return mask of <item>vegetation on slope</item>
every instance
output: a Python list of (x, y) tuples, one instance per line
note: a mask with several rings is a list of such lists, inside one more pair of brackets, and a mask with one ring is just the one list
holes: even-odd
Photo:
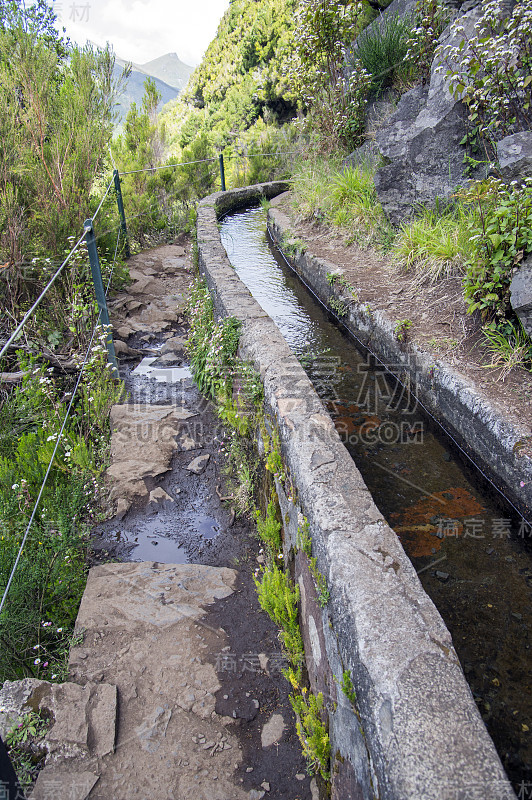
[[(61, 679), (65, 673), (69, 641), (85, 582), (89, 524), (100, 511), (101, 480), (108, 452), (110, 404), (121, 394), (121, 386), (111, 377), (101, 331), (95, 329), (97, 314), (87, 254), (84, 248), (77, 250), (0, 364), (0, 599), (16, 566), (0, 619), (0, 681), (30, 675)], [(0, 305), (0, 346), (40, 293), (81, 234), (83, 220), (94, 211), (102, 195), (101, 178), (108, 169), (108, 146), (112, 136), (114, 95), (118, 87), (112, 78), (113, 57), (109, 49), (75, 48), (55, 32), (53, 10), (42, 0), (29, 7), (16, 0), (0, 0)], [(122, 270), (115, 265), (113, 284), (123, 279)], [(103, 258), (104, 277), (110, 278), (111, 265)]]

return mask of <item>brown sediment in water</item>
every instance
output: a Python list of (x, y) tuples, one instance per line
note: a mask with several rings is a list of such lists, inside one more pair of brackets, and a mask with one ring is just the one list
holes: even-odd
[(413, 505), (401, 511), (391, 514), (391, 523), (409, 557), (416, 558), (430, 555), (439, 550), (445, 537), (459, 537), (464, 535), (464, 518), (483, 513), (484, 509), (470, 492), (462, 487), (454, 487), (443, 491), (433, 493), (423, 498)]

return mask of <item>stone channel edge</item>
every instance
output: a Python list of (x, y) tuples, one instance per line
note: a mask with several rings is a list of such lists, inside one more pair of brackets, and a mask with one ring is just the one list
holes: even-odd
[[(266, 411), (279, 434), (283, 459), (288, 469), (297, 500), (289, 498), (280, 482), (276, 482), (285, 525), (285, 556), (296, 543), (298, 512), (303, 512), (309, 522), (313, 553), (331, 594), (325, 609), (319, 607), (303, 553), (296, 554), (294, 577), (301, 589), (301, 621), (311, 688), (323, 692), (328, 702), (332, 760), (332, 800), (354, 798), (390, 800), (504, 800), (515, 797), (472, 696), (445, 624), (423, 588), (394, 531), (386, 524), (307, 376), (277, 328), (236, 275), (221, 243), (217, 222), (226, 213), (275, 196), (288, 188), (284, 182), (276, 182), (211, 195), (199, 203), (197, 222), (199, 266), (211, 292), (218, 318), (233, 315), (243, 321), (239, 355), (255, 364), (264, 384)], [(348, 669), (357, 696), (354, 705), (338, 687), (340, 676)]]

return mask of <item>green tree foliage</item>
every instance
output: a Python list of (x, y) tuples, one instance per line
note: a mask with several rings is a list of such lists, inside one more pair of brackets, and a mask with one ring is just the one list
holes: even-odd
[[(193, 204), (214, 187), (214, 152), (205, 133), (195, 127), (192, 119), (189, 128), (190, 133), (185, 132), (181, 140), (186, 144), (173, 157), (169, 147), (165, 119), (158, 119), (157, 108), (160, 96), (152, 79), (146, 78), (141, 110), (134, 102), (128, 113), (123, 133), (112, 143), (112, 156), (123, 178), (123, 195), (130, 234), (142, 244), (146, 244), (151, 234), (168, 230), (174, 234), (185, 227)], [(183, 167), (164, 167), (177, 162), (195, 162)]]
[[(289, 79), (289, 65), (292, 58), (296, 0), (233, 0), (221, 21), (216, 37), (210, 45), (202, 62), (192, 76), (183, 102), (174, 106), (170, 113), (172, 118), (171, 127), (178, 127), (174, 137), (181, 147), (190, 147), (196, 139), (207, 141), (214, 150), (223, 150), (227, 156), (242, 156), (259, 139), (259, 132), (253, 133), (249, 142), (244, 133), (258, 125), (262, 134), (265, 122), (274, 130), (294, 117), (297, 110), (297, 98)], [(227, 170), (230, 183), (233, 169), (240, 178), (250, 167), (228, 163)], [(277, 150), (286, 143), (286, 137), (280, 134)]]
[(195, 71), (190, 81), (187, 96), (199, 109), (208, 104), (212, 113), (224, 111), (226, 118), (225, 131), (219, 129), (222, 136), (227, 135), (234, 125), (244, 119), (250, 124), (267, 108), (281, 121), (291, 117), (295, 110), (295, 98), (287, 79), (287, 67), (291, 54), (295, 20), (294, 15), (295, 7), (294, 0), (264, 0), (258, 3), (247, 0), (234, 0), (222, 19), (216, 37), (208, 48), (202, 63)]
[(156, 229), (164, 226), (164, 221), (160, 214), (156, 200), (161, 183), (158, 172), (142, 171), (160, 166), (165, 144), (165, 136), (164, 127), (157, 126), (157, 106), (161, 98), (152, 79), (148, 77), (145, 82), (145, 92), (140, 110), (134, 102), (127, 115), (123, 133), (112, 144), (113, 157), (121, 173), (131, 173), (124, 178), (123, 193), (130, 230), (133, 235), (143, 235), (145, 231)]
[[(109, 49), (97, 50), (92, 47), (71, 47), (53, 31), (53, 11), (40, 0), (36, 7), (29, 7), (28, 13), (21, 11), (16, 3), (3, 3), (0, 8), (0, 256), (12, 267), (17, 267), (32, 254), (45, 251), (52, 255), (62, 250), (68, 235), (81, 231), (81, 224), (88, 210), (91, 190), (95, 180), (102, 172), (112, 131), (114, 97), (118, 88), (113, 80), (114, 57)], [(16, 280), (20, 273), (10, 275)]]

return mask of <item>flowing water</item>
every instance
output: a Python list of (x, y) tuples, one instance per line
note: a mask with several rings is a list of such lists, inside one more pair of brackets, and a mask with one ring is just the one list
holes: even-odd
[(381, 511), (399, 537), (424, 586), (446, 622), (475, 699), (517, 793), (532, 798), (532, 713), (530, 639), (532, 628), (532, 533), (502, 500), (492, 486), (462, 457), (459, 451), (400, 384), (394, 381), (386, 370), (358, 351), (352, 339), (297, 278), (267, 236), (265, 213), (261, 208), (226, 216), (221, 225), (221, 237), (232, 265), (264, 310), (271, 316), (308, 374)]

